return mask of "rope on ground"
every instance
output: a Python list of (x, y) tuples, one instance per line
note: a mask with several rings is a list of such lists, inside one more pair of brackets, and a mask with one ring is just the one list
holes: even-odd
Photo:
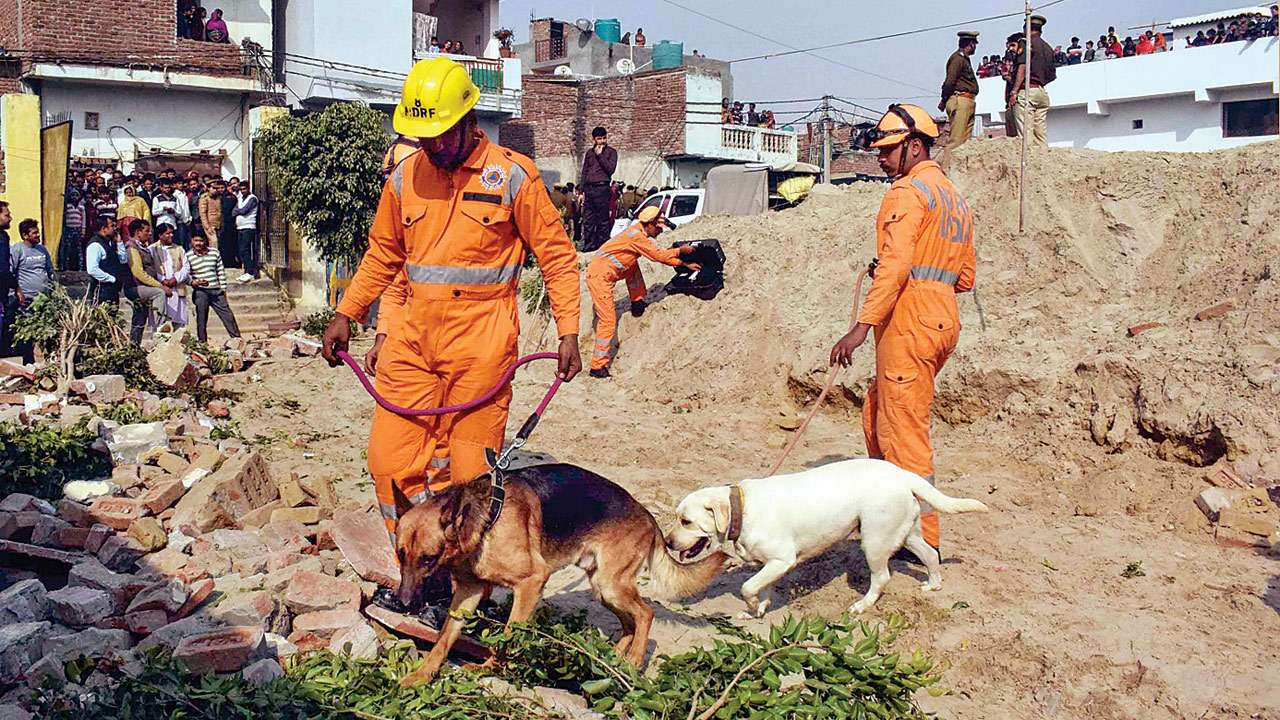
[[(842, 368), (833, 365), (829, 368), (825, 385), (808, 414), (793, 435), (791, 440), (777, 459), (768, 470), (765, 476), (771, 476), (775, 474), (798, 443), (834, 385), (841, 372)], [(865, 268), (859, 272), (855, 284), (849, 330), (852, 331), (856, 325), (860, 307), (861, 292), (863, 281), (867, 276), (868, 272)]]

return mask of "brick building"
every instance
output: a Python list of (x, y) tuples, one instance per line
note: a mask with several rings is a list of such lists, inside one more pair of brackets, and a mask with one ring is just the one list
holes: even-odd
[(530, 42), (514, 47), (523, 65), (531, 70), (523, 79), (522, 116), (501, 125), (500, 142), (531, 156), (551, 183), (577, 182), (583, 153), (591, 146), (590, 132), (598, 125), (609, 129), (611, 145), (619, 152), (619, 165), (613, 179), (638, 186), (700, 187), (709, 168), (728, 162), (762, 162), (777, 166), (796, 161), (796, 137), (793, 131), (721, 124), (721, 100), (732, 96), (733, 83), (729, 63), (701, 56), (675, 55), (676, 66), (653, 70), (654, 48), (607, 41), (571, 23), (545, 18), (531, 22)]
[[(238, 36), (229, 45), (179, 38), (175, 0), (0, 0), (0, 46), (10, 49), (11, 60), (0, 62), (0, 92), (37, 95), (43, 125), (72, 121), (72, 157), (99, 159), (126, 168), (154, 150), (209, 155), (208, 165), (220, 166), (228, 174), (247, 175), (249, 169), (245, 133), (249, 108), (272, 95), (267, 60), (253, 40), (242, 45)], [(257, 3), (271, 7), (271, 0), (227, 4), (238, 8)]]

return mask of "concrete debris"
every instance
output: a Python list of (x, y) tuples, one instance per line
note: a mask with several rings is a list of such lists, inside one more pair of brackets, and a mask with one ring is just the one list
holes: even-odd
[(99, 435), (104, 441), (114, 463), (118, 465), (139, 464), (141, 455), (159, 450), (168, 450), (168, 435), (162, 422), (143, 423), (120, 426), (105, 420), (100, 427)]
[(124, 399), (127, 390), (124, 376), (118, 375), (92, 375), (69, 383), (68, 389), (70, 393), (81, 398), (86, 402), (96, 405), (114, 404)]
[(349, 655), (354, 658), (361, 659), (376, 658), (380, 647), (380, 641), (377, 631), (367, 623), (361, 622), (334, 635), (329, 644), (329, 650), (336, 654)]
[(114, 614), (115, 606), (112, 597), (104, 591), (81, 586), (68, 586), (48, 594), (48, 598), (54, 617), (63, 624), (75, 627), (87, 627), (98, 623)]
[(82, 503), (87, 502), (97, 497), (110, 496), (119, 488), (109, 481), (90, 481), (78, 480), (66, 483), (63, 487), (63, 495), (67, 499)]
[(249, 665), (242, 670), (242, 675), (246, 681), (253, 685), (262, 685), (284, 676), (284, 670), (277, 660), (270, 658), (263, 658)]
[(17, 583), (0, 592), (0, 625), (35, 622), (47, 619), (50, 611), (48, 595), (44, 586), (39, 580), (29, 579)]
[(329, 527), (335, 544), (360, 577), (387, 587), (397, 587), (400, 577), (400, 571), (383, 521), (377, 513), (367, 512), (341, 511), (337, 513)]
[(185, 333), (179, 332), (157, 345), (147, 356), (148, 367), (159, 383), (172, 388), (185, 388), (193, 386), (199, 381), (200, 374), (198, 369), (192, 362), (183, 346)]
[(42, 645), (52, 626), (48, 621), (17, 623), (0, 625), (0, 683), (11, 683), (17, 681), (33, 663), (43, 655)]
[(1217, 487), (1210, 487), (1202, 491), (1195, 500), (1196, 505), (1210, 522), (1218, 522), (1221, 512), (1231, 506), (1231, 498), (1225, 490)]
[(90, 659), (117, 656), (129, 650), (133, 644), (130, 634), (126, 630), (91, 628), (80, 631), (60, 634), (52, 634), (43, 641), (42, 648), (43, 654), (52, 656), (61, 662), (66, 662), (82, 656)]

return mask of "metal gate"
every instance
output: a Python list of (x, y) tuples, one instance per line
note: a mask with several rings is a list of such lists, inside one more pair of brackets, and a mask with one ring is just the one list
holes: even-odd
[(283, 209), (276, 201), (274, 190), (271, 185), (269, 171), (269, 163), (257, 150), (255, 142), (251, 150), (252, 175), (252, 191), (258, 197), (260, 205), (259, 227), (260, 231), (261, 263), (286, 270), (289, 266), (288, 229)]

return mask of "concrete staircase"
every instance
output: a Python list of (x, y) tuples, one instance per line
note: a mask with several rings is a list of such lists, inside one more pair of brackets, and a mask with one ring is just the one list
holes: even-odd
[[(227, 294), (228, 302), (235, 316), (242, 336), (267, 335), (269, 324), (294, 320), (289, 304), (273, 281), (264, 277), (243, 284), (236, 281), (237, 276), (235, 269), (228, 269), (228, 283)], [(213, 309), (210, 309), (207, 330), (210, 345), (217, 347), (229, 337)], [(194, 307), (191, 309), (190, 330), (195, 331)]]

